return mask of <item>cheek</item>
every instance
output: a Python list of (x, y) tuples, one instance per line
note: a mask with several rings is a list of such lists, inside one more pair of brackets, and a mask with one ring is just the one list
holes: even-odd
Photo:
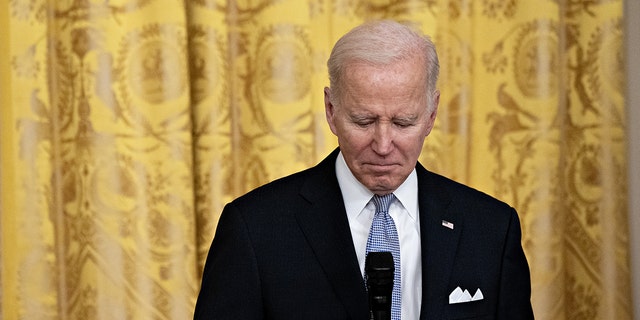
[(410, 153), (415, 156), (417, 156), (421, 153), (426, 135), (421, 133), (417, 133), (409, 136), (405, 136), (405, 138), (396, 140), (396, 145), (405, 152)]
[(340, 144), (345, 147), (349, 148), (351, 153), (357, 153), (366, 148), (370, 143), (370, 135), (368, 134), (355, 131), (347, 131), (341, 133), (339, 140)]

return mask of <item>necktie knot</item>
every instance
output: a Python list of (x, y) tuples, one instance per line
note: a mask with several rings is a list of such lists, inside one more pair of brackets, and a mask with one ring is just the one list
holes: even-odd
[(392, 193), (381, 196), (377, 195), (374, 195), (372, 199), (375, 206), (375, 213), (387, 213), (389, 212), (389, 208), (395, 197)]

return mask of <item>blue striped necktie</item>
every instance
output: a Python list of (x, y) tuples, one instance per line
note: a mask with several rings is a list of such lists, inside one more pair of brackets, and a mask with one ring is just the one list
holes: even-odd
[(400, 245), (397, 230), (393, 219), (389, 214), (389, 206), (395, 199), (394, 194), (388, 194), (383, 196), (374, 195), (372, 199), (375, 206), (375, 214), (366, 245), (366, 253), (373, 252), (391, 252), (393, 256), (395, 272), (394, 275), (394, 283), (392, 295), (391, 320), (401, 320), (401, 279), (400, 256)]

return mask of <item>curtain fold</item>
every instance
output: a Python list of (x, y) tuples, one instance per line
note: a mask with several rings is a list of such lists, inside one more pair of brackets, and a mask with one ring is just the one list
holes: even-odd
[(556, 0), (393, 0), (217, 0), (163, 1), (159, 0), (83, 1), (10, 0), (2, 4), (0, 48), (0, 149), (0, 319), (190, 319), (203, 266), (220, 212), (227, 202), (259, 185), (317, 163), (338, 144), (325, 123), (322, 88), (328, 84), (325, 64), (333, 43), (350, 28), (366, 20), (386, 18), (407, 22), (433, 36), (441, 63), (441, 100), (435, 129), (427, 139), (421, 159), (426, 167), (503, 199), (518, 210), (522, 222), (523, 243), (532, 271), (534, 313), (538, 319), (631, 319), (630, 283), (624, 122), (622, 0), (582, 1)]

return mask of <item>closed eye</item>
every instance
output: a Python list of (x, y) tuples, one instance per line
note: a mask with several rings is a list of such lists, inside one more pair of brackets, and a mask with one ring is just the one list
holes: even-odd
[(409, 127), (414, 126), (414, 124), (413, 122), (395, 121), (394, 124), (399, 127), (401, 128), (405, 128)]
[(360, 127), (366, 127), (372, 125), (376, 120), (375, 118), (367, 117), (352, 116), (351, 119), (353, 123)]
[(397, 127), (404, 128), (410, 127), (415, 125), (417, 120), (417, 117), (406, 117), (408, 118), (403, 117), (401, 118), (394, 118), (393, 120), (393, 124), (397, 126)]

